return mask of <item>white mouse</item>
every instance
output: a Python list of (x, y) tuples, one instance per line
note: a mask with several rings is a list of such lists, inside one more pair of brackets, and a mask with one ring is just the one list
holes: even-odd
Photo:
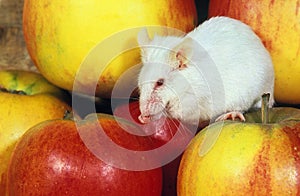
[(213, 120), (221, 120), (239, 118), (245, 121), (243, 113), (251, 108), (260, 107), (261, 103), (261, 96), (265, 93), (270, 93), (270, 108), (274, 102), (273, 92), (274, 90), (274, 72), (271, 57), (258, 36), (253, 31), (250, 27), (240, 21), (227, 17), (213, 17), (200, 25), (195, 29), (182, 37), (170, 36), (159, 36), (157, 35), (150, 39), (146, 29), (141, 30), (138, 35), (138, 42), (141, 48), (141, 53), (142, 67), (138, 77), (138, 85), (140, 93), (139, 101), (141, 114), (139, 119), (142, 123), (146, 123), (151, 120), (159, 118), (164, 115), (192, 124), (196, 124), (202, 121)]

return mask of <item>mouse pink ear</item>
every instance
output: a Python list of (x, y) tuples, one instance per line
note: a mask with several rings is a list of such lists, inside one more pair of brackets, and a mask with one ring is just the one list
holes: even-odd
[(147, 45), (149, 44), (151, 40), (149, 36), (146, 28), (144, 28), (140, 30), (138, 34), (137, 39), (138, 43), (140, 46)]
[(187, 67), (188, 62), (192, 60), (191, 59), (193, 55), (193, 46), (194, 42), (192, 38), (188, 37), (187, 38), (183, 38), (185, 39), (178, 45), (173, 49), (173, 54), (176, 56), (172, 57), (177, 61), (178, 61), (178, 68), (181, 69)]

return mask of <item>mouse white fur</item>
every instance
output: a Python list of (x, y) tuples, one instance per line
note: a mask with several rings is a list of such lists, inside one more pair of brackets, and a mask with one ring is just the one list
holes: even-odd
[(150, 39), (146, 29), (141, 30), (138, 35), (138, 40), (141, 50), (142, 67), (138, 77), (138, 85), (140, 93), (139, 101), (141, 114), (139, 118), (141, 122), (146, 123), (153, 119), (159, 118), (164, 115), (189, 123), (196, 124), (200, 122), (214, 119), (221, 120), (237, 117), (244, 121), (243, 113), (254, 107), (260, 107), (262, 94), (266, 93), (270, 93), (270, 108), (274, 102), (273, 92), (274, 86), (274, 73), (272, 61), (270, 56), (260, 39), (249, 26), (240, 21), (227, 17), (213, 17), (200, 25), (192, 31), (182, 37), (172, 36), (159, 36), (157, 35)]

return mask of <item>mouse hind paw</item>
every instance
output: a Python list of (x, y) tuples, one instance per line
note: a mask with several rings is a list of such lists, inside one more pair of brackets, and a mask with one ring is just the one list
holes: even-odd
[(245, 118), (242, 112), (237, 111), (233, 111), (231, 112), (230, 112), (223, 114), (216, 119), (215, 122), (227, 120), (233, 120), (240, 119), (240, 121), (245, 121)]

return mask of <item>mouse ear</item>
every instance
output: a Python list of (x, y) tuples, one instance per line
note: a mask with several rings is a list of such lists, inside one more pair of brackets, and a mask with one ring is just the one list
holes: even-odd
[(144, 28), (140, 30), (137, 37), (138, 44), (141, 46), (149, 44), (151, 40), (149, 36), (146, 28)]
[(179, 62), (178, 67), (180, 69), (187, 67), (187, 64), (191, 59), (193, 55), (193, 46), (194, 42), (192, 38), (189, 37), (185, 38), (184, 39), (180, 44), (176, 46), (173, 50), (174, 53), (171, 53), (175, 55), (173, 58), (175, 58), (175, 60)]

